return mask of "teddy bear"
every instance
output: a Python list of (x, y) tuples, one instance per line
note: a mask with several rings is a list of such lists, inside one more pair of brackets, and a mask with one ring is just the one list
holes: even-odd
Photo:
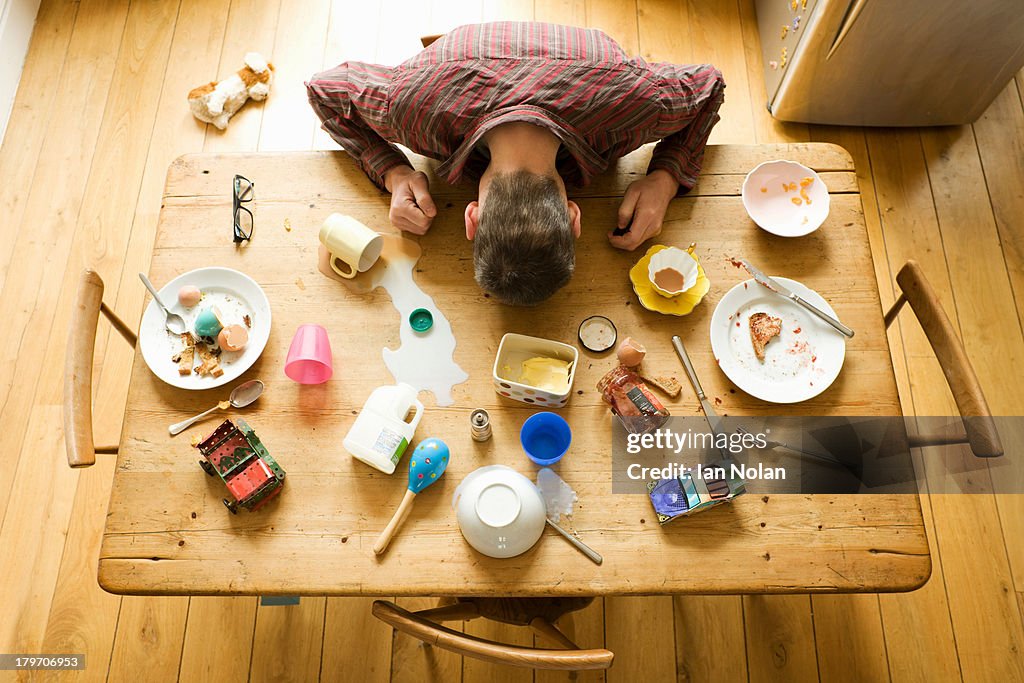
[(233, 75), (219, 82), (211, 82), (193, 89), (188, 96), (190, 107), (194, 116), (201, 121), (211, 123), (219, 129), (225, 130), (229, 120), (245, 103), (250, 98), (263, 101), (270, 93), (271, 73), (275, 67), (256, 51), (245, 54), (245, 66)]

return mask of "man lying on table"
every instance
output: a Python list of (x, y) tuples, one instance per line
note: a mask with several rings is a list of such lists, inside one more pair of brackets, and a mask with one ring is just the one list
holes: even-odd
[(568, 282), (574, 270), (574, 241), (581, 232), (581, 208), (566, 196), (565, 181), (583, 186), (618, 158), (648, 142), (658, 141), (646, 176), (631, 183), (617, 214), (621, 235), (609, 233), (611, 245), (630, 251), (659, 232), (670, 199), (695, 185), (711, 128), (717, 121), (725, 84), (719, 71), (709, 65), (646, 64), (641, 58), (629, 58), (618, 44), (601, 31), (538, 23), (502, 22), (458, 27), (397, 68), (349, 61), (314, 76), (307, 86), (310, 102), (329, 134), (351, 155), (374, 183), (392, 194), (390, 220), (399, 229), (424, 235), (437, 213), (425, 174), (414, 170), (393, 141), (442, 162), (436, 172), (453, 184), (465, 177), (479, 179), (479, 198), (465, 209), (466, 236), (474, 242), (475, 277), (480, 286), (507, 304), (532, 305), (543, 301)]

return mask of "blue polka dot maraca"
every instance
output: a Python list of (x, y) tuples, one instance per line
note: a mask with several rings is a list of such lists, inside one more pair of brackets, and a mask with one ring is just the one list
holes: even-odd
[(392, 538), (402, 525), (409, 514), (416, 495), (439, 479), (447, 467), (450, 457), (449, 447), (442, 440), (431, 437), (418, 444), (410, 458), (408, 490), (391, 520), (373, 546), (374, 553), (380, 555), (385, 551)]

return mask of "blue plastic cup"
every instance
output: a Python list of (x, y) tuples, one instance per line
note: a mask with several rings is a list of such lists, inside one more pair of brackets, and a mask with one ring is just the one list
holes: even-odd
[(572, 433), (568, 423), (560, 416), (551, 412), (538, 412), (529, 417), (524, 423), (521, 429), (520, 436), (521, 443), (528, 457), (536, 464), (542, 466), (548, 466), (558, 462), (567, 452), (571, 443)]

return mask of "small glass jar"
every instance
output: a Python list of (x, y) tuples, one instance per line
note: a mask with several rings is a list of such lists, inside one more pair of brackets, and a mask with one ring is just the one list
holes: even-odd
[(630, 434), (642, 434), (656, 429), (665, 423), (670, 416), (669, 412), (647, 386), (635, 371), (620, 365), (607, 373), (598, 383), (597, 387), (605, 401), (610, 404), (612, 411), (619, 419)]

